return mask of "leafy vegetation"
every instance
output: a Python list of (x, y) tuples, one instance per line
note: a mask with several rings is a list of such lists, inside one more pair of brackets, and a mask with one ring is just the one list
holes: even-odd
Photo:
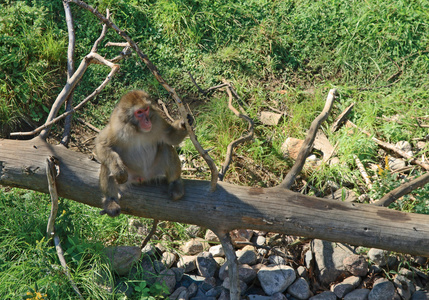
[[(238, 147), (225, 181), (267, 187), (278, 184), (293, 162), (282, 157), (281, 146), (287, 137), (303, 138), (313, 119), (322, 109), (328, 90), (334, 86), (340, 92), (331, 116), (322, 128), (332, 144), (337, 144), (337, 154), (340, 161), (337, 165), (323, 165), (316, 170), (306, 170), (302, 176), (312, 188), (307, 191), (322, 196), (330, 190), (330, 181), (376, 200), (400, 184), (403, 177), (392, 173), (385, 164), (386, 155), (367, 135), (345, 127), (334, 133), (327, 129), (333, 118), (352, 103), (356, 103), (349, 120), (379, 138), (392, 144), (404, 139), (412, 143), (427, 136), (428, 131), (418, 123), (428, 124), (429, 86), (429, 2), (396, 0), (361, 2), (340, 0), (326, 1), (291, 0), (281, 1), (251, 0), (247, 1), (203, 0), (96, 0), (87, 2), (103, 12), (109, 7), (114, 22), (131, 36), (160, 70), (164, 77), (192, 107), (198, 138), (220, 166), (225, 156), (226, 146), (246, 130), (247, 124), (234, 116), (227, 106), (227, 95), (220, 91), (205, 97), (198, 93), (187, 72), (191, 73), (202, 89), (219, 84), (223, 78), (231, 81), (244, 103), (247, 114), (256, 121), (254, 140)], [(9, 132), (42, 123), (66, 79), (67, 30), (61, 1), (8, 1), (3, 2), (0, 12), (0, 117), (1, 135), (6, 138)], [(54, 246), (44, 238), (49, 209), (48, 197), (33, 192), (3, 189), (0, 195), (0, 209), (5, 212), (0, 220), (0, 298), (15, 298), (21, 296), (34, 299), (71, 299), (74, 293), (59, 265)], [(97, 210), (62, 199), (61, 214), (56, 224), (74, 278), (84, 293), (100, 299), (120, 298), (124, 295), (107, 293), (93, 277), (94, 270), (112, 280), (100, 250), (106, 245), (139, 244), (139, 238), (128, 232), (127, 216), (111, 219), (99, 218)], [(121, 61), (121, 71), (94, 102), (77, 115), (98, 127), (104, 126), (120, 94), (134, 88), (141, 88), (169, 103), (168, 94), (136, 57)], [(71, 4), (76, 28), (76, 65), (88, 53), (101, 31), (100, 23), (89, 13)], [(392, 208), (413, 212), (428, 213), (429, 188), (426, 186), (392, 204)], [(96, 87), (109, 71), (96, 64), (90, 67), (74, 93), (75, 101), (79, 101)], [(187, 163), (200, 172), (186, 171), (187, 175), (207, 178), (207, 169), (188, 140), (181, 149)], [(366, 165), (379, 165), (378, 169), (368, 171), (371, 176), (378, 176), (371, 191), (363, 183), (354, 162), (355, 155)], [(257, 121), (261, 111), (274, 109), (286, 113), (278, 126), (267, 126)], [(148, 287), (144, 281), (135, 281), (132, 297), (138, 299), (159, 294), (161, 287)], [(186, 238), (183, 224), (170, 224), (160, 229), (177, 239)], [(117, 55), (120, 49), (100, 46), (99, 53), (109, 58)], [(104, 41), (121, 41), (120, 37), (110, 30)], [(416, 155), (420, 157), (429, 155), (428, 143)], [(413, 170), (409, 176), (418, 176), (420, 171)]]

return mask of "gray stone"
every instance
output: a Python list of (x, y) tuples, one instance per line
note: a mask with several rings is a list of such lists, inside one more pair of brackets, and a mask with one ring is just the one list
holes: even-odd
[(218, 300), (230, 300), (230, 292), (228, 290), (224, 289), (223, 289), (220, 296), (219, 296)]
[(323, 292), (308, 299), (311, 300), (337, 300), (337, 298), (336, 294), (330, 291), (327, 291)]
[(175, 263), (176, 259), (176, 255), (174, 253), (168, 252), (164, 252), (162, 255), (161, 261), (164, 266), (168, 269)]
[(406, 162), (403, 160), (404, 159), (391, 157), (389, 156), (388, 162), (390, 170), (394, 171), (397, 170), (401, 169), (406, 167)]
[(396, 275), (393, 282), (397, 289), (397, 292), (402, 299), (404, 300), (408, 300), (412, 297), (411, 296), (415, 291), (416, 290), (414, 285), (412, 281), (406, 277), (402, 275), (398, 274), (399, 275)]
[(288, 300), (286, 296), (282, 293), (277, 293), (273, 295), (272, 295), (271, 299), (274, 300)]
[(209, 230), (207, 230), (205, 235), (204, 240), (208, 241), (209, 242), (218, 243), (220, 242), (219, 239), (213, 231)]
[(214, 257), (224, 257), (225, 255), (222, 245), (217, 245), (210, 247), (209, 251), (212, 255)]
[(256, 242), (255, 240), (256, 245), (261, 246), (263, 246), (265, 243), (266, 242), (266, 238), (264, 236), (258, 235), (256, 238)]
[(168, 295), (172, 293), (174, 290), (176, 283), (176, 277), (174, 271), (173, 271), (169, 269), (167, 270), (165, 270), (160, 273), (158, 278), (157, 281), (158, 282), (162, 284), (165, 284), (168, 289)]
[(195, 297), (197, 295), (198, 289), (198, 284), (197, 286), (196, 282), (192, 282), (190, 286), (187, 289), (189, 296), (189, 298)]
[(250, 300), (272, 300), (272, 297), (270, 296), (254, 295), (249, 295), (246, 297)]
[(277, 126), (283, 116), (283, 114), (275, 113), (266, 111), (262, 111), (261, 114), (260, 119), (262, 124), (266, 125)]
[(252, 265), (256, 264), (257, 260), (257, 256), (254, 247), (250, 246), (246, 246), (241, 250), (236, 251), (236, 253), (237, 259), (239, 264), (245, 264)]
[(372, 248), (368, 251), (368, 258), (375, 264), (381, 266), (381, 267), (386, 266), (387, 262), (387, 258), (389, 254), (389, 251), (380, 249)]
[(128, 274), (132, 267), (140, 260), (141, 256), (141, 251), (139, 247), (133, 246), (118, 246), (116, 247), (109, 247), (104, 250), (105, 255), (111, 263), (112, 271), (116, 273), (121, 276)]
[(141, 251), (143, 255), (148, 255), (152, 257), (155, 257), (157, 253), (157, 251), (156, 247), (151, 244), (147, 244)]
[(353, 254), (353, 255), (346, 257), (343, 261), (343, 265), (345, 266), (346, 270), (350, 272), (352, 275), (359, 276), (366, 276), (368, 272), (368, 263), (364, 257), (359, 255)]
[(139, 278), (139, 280), (144, 280), (148, 282), (148, 284), (154, 284), (158, 276), (154, 266), (154, 264), (152, 260), (149, 256), (144, 256), (141, 261), (140, 264), (141, 268), (143, 271), (142, 277)]
[(201, 227), (196, 225), (190, 225), (190, 226), (185, 229), (185, 230), (189, 237), (194, 238), (196, 238), (199, 234), (201, 231)]
[(344, 300), (367, 300), (369, 295), (370, 291), (369, 289), (357, 289), (347, 294), (344, 298)]
[(374, 284), (373, 288), (369, 294), (368, 296), (368, 300), (391, 300), (394, 298), (395, 294), (395, 288), (392, 282), (389, 281), (383, 278), (380, 279), (374, 282)]
[(267, 295), (272, 295), (278, 292), (283, 292), (294, 282), (296, 278), (296, 274), (294, 269), (288, 266), (282, 265), (272, 267), (264, 266), (257, 272), (257, 276), (260, 282), (261, 286)]
[(305, 265), (307, 269), (310, 269), (312, 267), (313, 261), (313, 254), (311, 250), (307, 250), (309, 251), (306, 251), (305, 256)]
[(345, 279), (341, 282), (332, 286), (331, 289), (337, 296), (337, 297), (342, 298), (347, 294), (349, 293), (357, 287), (358, 287), (361, 281), (361, 278), (357, 276), (352, 276)]
[(224, 288), (221, 286), (217, 286), (211, 289), (206, 292), (205, 296), (210, 297), (216, 297), (216, 298), (220, 296), (221, 293)]
[(297, 269), (298, 276), (306, 278), (308, 277), (308, 272), (306, 268), (302, 266), (299, 266)]
[[(238, 266), (239, 277), (243, 282), (248, 283), (249, 283), (255, 279), (257, 275), (257, 271), (253, 268), (247, 264), (243, 264)], [(228, 269), (228, 265), (227, 263), (223, 265), (222, 266), (219, 271), (219, 279), (224, 280), (225, 280), (225, 278), (229, 277)]]
[(184, 254), (189, 255), (194, 255), (204, 251), (204, 248), (202, 242), (198, 239), (193, 238), (193, 239), (188, 240), (185, 244), (181, 246), (181, 250), (182, 250)]
[(157, 273), (159, 273), (166, 269), (166, 267), (161, 261), (155, 260), (153, 261), (153, 265)]
[(324, 286), (329, 286), (333, 282), (337, 281), (340, 276), (344, 276), (349, 275), (343, 264), (343, 260), (347, 257), (353, 254), (353, 253), (347, 245), (339, 243), (334, 243), (326, 241), (314, 239), (311, 244), (314, 254), (315, 263), (319, 272), (318, 276), (320, 283)]
[(398, 273), (401, 275), (402, 275), (409, 279), (412, 279), (414, 275), (412, 271), (408, 269), (404, 268), (401, 268)]
[(429, 298), (429, 292), (421, 291), (417, 291), (412, 295), (411, 300), (428, 300)]
[[(177, 288), (169, 297), (170, 300), (179, 300), (180, 298), (185, 299), (186, 299), (187, 290), (187, 288), (183, 286), (181, 286)], [(187, 295), (187, 298), (189, 298), (189, 295)], [(186, 293), (182, 293), (185, 292), (186, 292)]]
[(238, 248), (249, 247), (253, 247), (247, 245), (250, 241), (254, 233), (253, 230), (243, 229), (237, 229), (230, 232), (231, 240), (234, 246)]
[(300, 151), (301, 147), (304, 142), (304, 140), (298, 139), (292, 137), (288, 137), (281, 147), (281, 151), (284, 156), (296, 160)]
[[(241, 280), (239, 280), (239, 285), (242, 296), (244, 294), (247, 288), (247, 284)], [(230, 289), (230, 279), (228, 276), (223, 282), (222, 287), (228, 290)]]
[(298, 299), (308, 299), (311, 295), (310, 288), (307, 282), (304, 278), (300, 277), (301, 278), (296, 279), (294, 283), (287, 288), (287, 293)]
[(175, 273), (177, 283), (178, 281), (179, 283), (182, 279), (184, 273), (184, 269), (182, 268), (174, 267), (170, 269)]
[(127, 282), (121, 281), (116, 285), (115, 290), (115, 294), (124, 294), (129, 299), (134, 291), (133, 287), (128, 284)]
[(185, 273), (187, 273), (191, 272), (196, 269), (196, 256), (190, 256), (186, 255), (180, 257), (177, 264), (177, 267), (182, 268), (183, 268)]
[(208, 252), (201, 252), (201, 253), (197, 255), (196, 260), (197, 268), (201, 276), (208, 278), (209, 277), (213, 277), (216, 271), (218, 266), (216, 261), (213, 258), (212, 254)]
[(269, 255), (268, 261), (269, 259), (269, 264), (280, 265), (285, 265), (286, 263), (285, 259), (282, 257), (278, 255), (271, 255), (270, 257)]

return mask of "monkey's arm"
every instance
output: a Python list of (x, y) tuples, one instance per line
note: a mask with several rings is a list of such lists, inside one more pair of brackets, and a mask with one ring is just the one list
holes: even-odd
[(175, 120), (171, 125), (166, 123), (166, 125), (164, 133), (165, 133), (164, 138), (164, 142), (171, 145), (176, 145), (180, 144), (187, 135), (187, 132), (185, 126), (184, 121), (180, 120)]
[(109, 132), (109, 128), (106, 127), (100, 134), (97, 138), (95, 142), (95, 150), (97, 158), (110, 172), (110, 174), (106, 174), (107, 176), (112, 175), (116, 180), (120, 184), (125, 183), (128, 179), (128, 174), (125, 166), (117, 152), (113, 150), (113, 140), (108, 136), (113, 136)]

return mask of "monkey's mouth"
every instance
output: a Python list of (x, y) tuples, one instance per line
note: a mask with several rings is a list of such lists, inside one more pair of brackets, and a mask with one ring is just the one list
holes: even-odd
[(143, 132), (149, 132), (151, 130), (152, 126), (152, 124), (149, 118), (145, 117), (143, 117), (143, 119), (142, 117), (140, 121), (139, 124), (140, 122), (140, 127)]

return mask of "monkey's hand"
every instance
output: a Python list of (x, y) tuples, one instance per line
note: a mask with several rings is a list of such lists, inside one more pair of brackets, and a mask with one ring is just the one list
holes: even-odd
[(117, 160), (116, 162), (112, 163), (110, 170), (112, 174), (113, 178), (114, 177), (118, 184), (122, 184), (127, 182), (128, 180), (128, 173), (125, 166), (122, 162), (122, 161)]

